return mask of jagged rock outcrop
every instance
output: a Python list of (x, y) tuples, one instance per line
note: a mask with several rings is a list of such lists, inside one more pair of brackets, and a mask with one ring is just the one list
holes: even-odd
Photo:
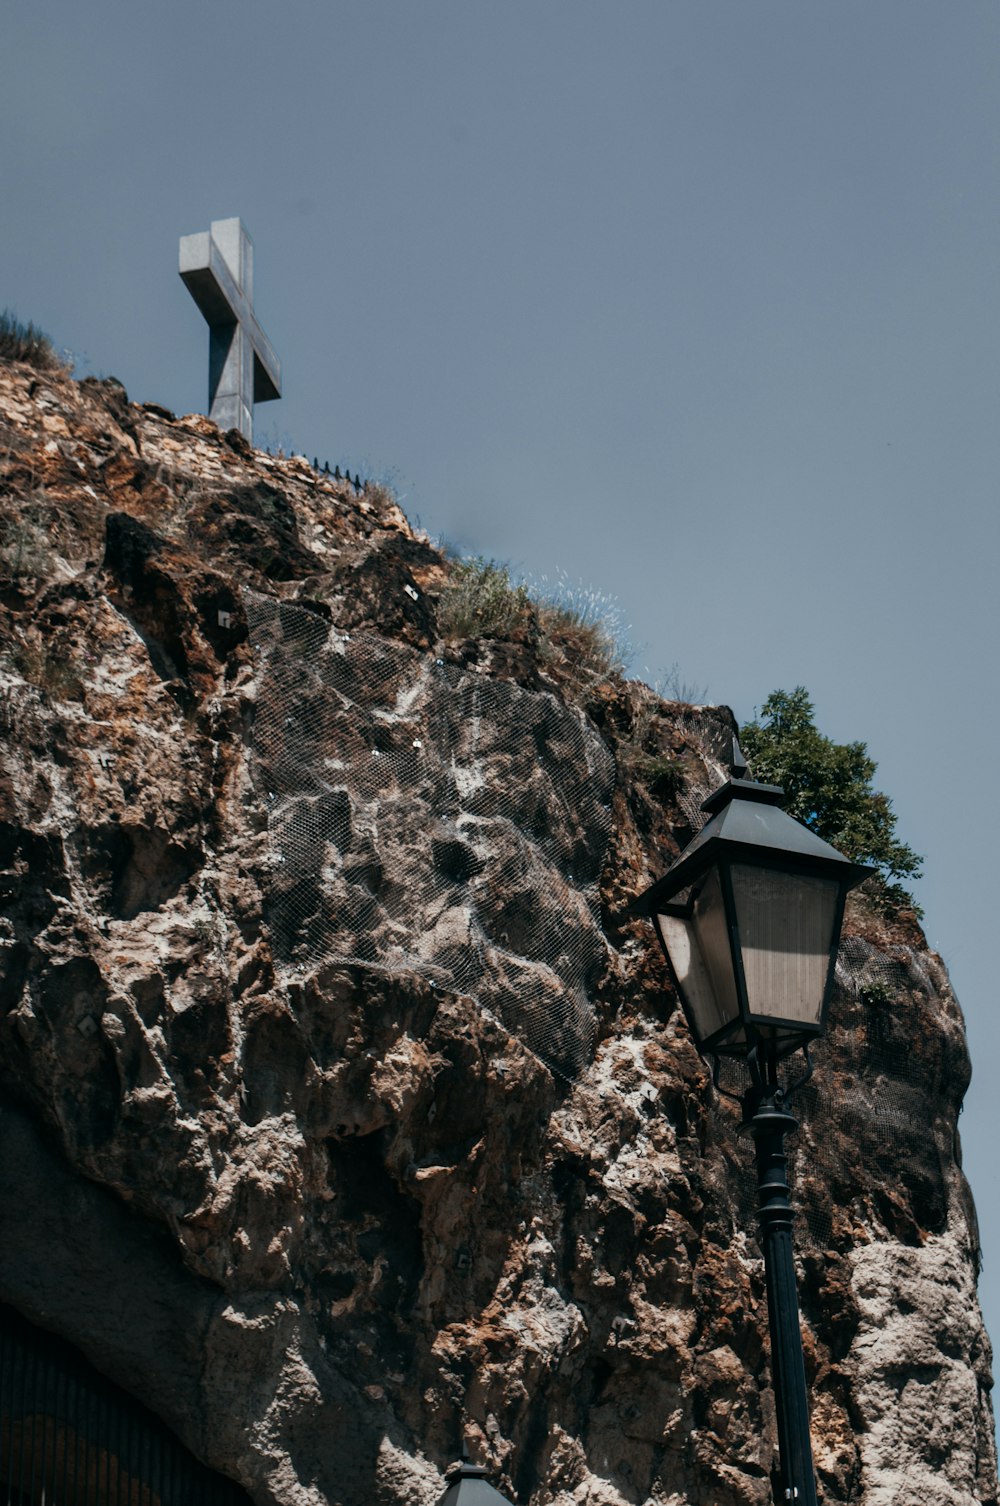
[[(448, 566), (385, 493), (318, 476), (303, 460), (268, 457), (206, 422), (130, 404), (120, 384), (0, 367), (0, 1202), (0, 1298), (80, 1346), (104, 1372), (144, 1398), (206, 1462), (242, 1481), (260, 1503), (432, 1506), (458, 1445), (462, 1417), (500, 1486), (531, 1506), (763, 1506), (775, 1454), (761, 1262), (754, 1237), (746, 1154), (673, 1005), (651, 936), (626, 908), (691, 834), (701, 793), (719, 781), (728, 712), (660, 702), (645, 687), (581, 670), (569, 638), (546, 638), (530, 608), (506, 637), (446, 641), (437, 610)], [(958, 1159), (956, 1122), (969, 1071), (962, 1018), (945, 974), (912, 916), (882, 919), (861, 897), (850, 910), (830, 1039), (803, 1104), (797, 1171), (801, 1288), (817, 1462), (824, 1501), (962, 1506), (996, 1501), (989, 1347), (976, 1301), (976, 1221)], [(301, 673), (320, 722), (288, 722), (318, 783), (305, 793), (327, 825), (278, 826), (274, 747), (260, 745), (263, 650), (248, 632), (247, 591), (307, 615), (318, 644), (383, 643), (401, 688), (377, 703), (362, 688), (328, 717), (311, 647)], [(405, 780), (362, 786), (359, 755), (343, 753), (364, 712), (373, 755), (421, 756), (420, 795), (407, 816)], [(456, 749), (447, 701), (479, 683), (507, 688), (477, 702), (477, 749)], [(608, 817), (600, 846), (567, 798), (560, 772)], [(570, 903), (580, 947), (545, 948)], [(584, 999), (570, 1051), (551, 1023)], [(534, 988), (545, 1029), (536, 1035), (515, 1006)], [(470, 773), (518, 801), (486, 806)], [(480, 954), (465, 967), (474, 908)], [(451, 820), (451, 794), (479, 825)]]

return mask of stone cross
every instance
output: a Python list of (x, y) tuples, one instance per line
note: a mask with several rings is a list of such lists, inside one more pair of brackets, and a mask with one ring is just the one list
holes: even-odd
[(209, 416), (222, 430), (237, 429), (253, 443), (253, 403), (280, 398), (280, 363), (253, 313), (253, 243), (239, 217), (211, 222), (210, 231), (181, 237), (179, 252), (179, 273), (209, 325)]

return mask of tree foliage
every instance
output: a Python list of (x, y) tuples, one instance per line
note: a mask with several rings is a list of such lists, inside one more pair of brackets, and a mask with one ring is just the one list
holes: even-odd
[(775, 689), (764, 703), (759, 718), (743, 727), (740, 743), (756, 779), (784, 787), (787, 811), (851, 859), (875, 865), (884, 898), (893, 906), (913, 903), (912, 897), (900, 881), (918, 877), (924, 860), (895, 836), (896, 817), (888, 797), (871, 787), (877, 767), (863, 742), (838, 744), (817, 730), (813, 704), (804, 686), (789, 692)]

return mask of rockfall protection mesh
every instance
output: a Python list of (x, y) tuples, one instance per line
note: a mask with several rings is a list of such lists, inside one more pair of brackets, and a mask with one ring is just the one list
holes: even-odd
[(416, 971), (435, 986), (473, 996), (559, 1075), (574, 1079), (591, 1060), (596, 1014), (590, 999), (608, 953), (598, 914), (598, 885), (610, 831), (610, 807), (615, 775), (611, 753), (583, 716), (551, 695), (475, 674), (373, 633), (343, 633), (312, 609), (245, 591), (244, 599), (257, 673), (257, 706), (253, 735), (254, 775), (266, 803), (274, 867), (267, 909), (276, 958), (285, 970), (300, 974), (326, 961), (375, 965), (392, 972)]
[[(596, 1016), (590, 999), (608, 953), (598, 916), (598, 885), (610, 831), (614, 762), (602, 740), (581, 714), (554, 698), (454, 666), (375, 634), (341, 632), (314, 609), (243, 592), (257, 671), (257, 706), (253, 738), (253, 772), (267, 807), (274, 869), (266, 908), (277, 962), (289, 974), (302, 974), (325, 962), (361, 963), (395, 972), (416, 971), (433, 985), (472, 996), (563, 1078), (577, 1078), (592, 1058)], [(927, 1123), (928, 1106), (942, 1103), (948, 1064), (940, 1031), (914, 1035), (912, 1020), (940, 986), (920, 955), (903, 946), (879, 950), (857, 937), (842, 943), (828, 1034), (813, 1050), (817, 1073), (794, 1101), (801, 1128), (788, 1145), (795, 1201), (812, 1242), (822, 1248), (830, 1237), (834, 1212), (873, 1178), (902, 1194), (924, 1229), (944, 1223), (947, 1178), (956, 1154), (945, 1123)], [(723, 1100), (713, 1099), (704, 1174), (747, 1232), (755, 1231), (753, 1143), (734, 1134), (738, 1115)], [(677, 801), (693, 832), (706, 820), (699, 806), (709, 790), (689, 784)], [(740, 1069), (730, 1066), (723, 1086), (741, 1093)]]

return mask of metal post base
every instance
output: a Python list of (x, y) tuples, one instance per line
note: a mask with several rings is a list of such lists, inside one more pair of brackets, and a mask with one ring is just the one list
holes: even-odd
[(786, 1171), (784, 1136), (797, 1127), (798, 1121), (785, 1109), (782, 1089), (770, 1085), (762, 1091), (757, 1089), (748, 1100), (746, 1126), (755, 1141), (759, 1200), (758, 1212), (764, 1254), (773, 1379), (779, 1442), (782, 1490), (778, 1497), (779, 1506), (816, 1506), (817, 1500), (810, 1436), (807, 1393), (792, 1242), (792, 1213)]

